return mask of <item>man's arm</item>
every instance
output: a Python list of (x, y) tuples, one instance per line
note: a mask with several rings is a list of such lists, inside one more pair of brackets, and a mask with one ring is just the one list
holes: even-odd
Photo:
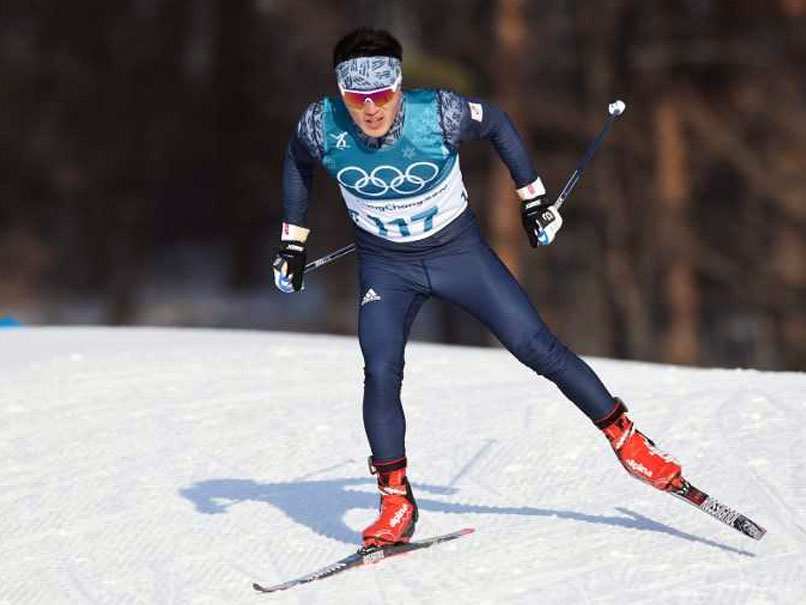
[(544, 199), (546, 191), (534, 167), (525, 145), (506, 113), (493, 104), (483, 99), (467, 98), (451, 91), (439, 90), (438, 94), (441, 125), (447, 146), (457, 151), (460, 142), (481, 139), (490, 140), (501, 159), (507, 167), (515, 184), (516, 191), (521, 200), (522, 224), (532, 247), (551, 244), (562, 224), (562, 219), (557, 208), (550, 207)]
[(283, 169), (283, 202), (284, 208), (280, 247), (275, 256), (272, 264), (275, 284), (278, 289), (287, 294), (303, 289), (303, 277), (306, 260), (305, 244), (310, 231), (305, 226), (311, 191), (315, 162), (322, 157), (323, 150), (322, 137), (322, 114), (323, 102), (320, 101), (309, 106), (300, 119), (286, 150)]
[(438, 90), (441, 123), (447, 145), (457, 151), (461, 142), (483, 139), (489, 140), (508, 169), (518, 190), (537, 180), (538, 176), (526, 147), (507, 114), (494, 104), (483, 99), (465, 97), (452, 91)]
[(323, 102), (319, 101), (310, 105), (302, 115), (286, 150), (283, 169), (283, 187), (284, 223), (304, 227), (309, 204), (315, 163), (322, 157), (323, 150), (322, 129), (322, 116)]

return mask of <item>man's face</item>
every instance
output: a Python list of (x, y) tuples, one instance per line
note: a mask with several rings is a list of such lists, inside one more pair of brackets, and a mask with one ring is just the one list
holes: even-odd
[(390, 129), (399, 110), (402, 96), (402, 91), (398, 88), (388, 102), (382, 105), (376, 105), (371, 98), (367, 98), (359, 108), (346, 104), (348, 110), (351, 117), (357, 126), (368, 136), (377, 138), (385, 135)]
[(371, 137), (381, 137), (387, 133), (391, 127), (400, 108), (400, 100), (404, 97), (398, 82), (393, 93), (381, 94), (376, 96), (371, 93), (367, 95), (341, 92), (350, 116), (363, 133)]

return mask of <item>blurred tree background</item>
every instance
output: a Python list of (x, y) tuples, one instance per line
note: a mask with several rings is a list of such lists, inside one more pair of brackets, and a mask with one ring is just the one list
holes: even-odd
[[(286, 144), (301, 111), (322, 94), (337, 94), (330, 61), (333, 44), (350, 29), (363, 24), (388, 28), (404, 43), (404, 85), (442, 87), (495, 100), (512, 116), (527, 142), (550, 194), (555, 196), (606, 117), (607, 103), (621, 97), (628, 107), (563, 210), (566, 224), (554, 246), (533, 251), (522, 234), (513, 186), (489, 144), (465, 144), (461, 158), (471, 205), (496, 249), (523, 282), (547, 321), (572, 348), (584, 354), (701, 365), (750, 366), (765, 369), (806, 370), (806, 0), (681, 0), (410, 1), (236, 0), (74, 0), (68, 3), (3, 0), (0, 26), (0, 313), (34, 324), (179, 325), (355, 333), (358, 298), (355, 259), (347, 257), (310, 276), (304, 295), (286, 296), (272, 290), (269, 264), (281, 222), (281, 163)], [(334, 185), (318, 171), (310, 215), (312, 259), (350, 241), (352, 228)], [(421, 312), (414, 338), (486, 346), (491, 339), (473, 320), (454, 308), (430, 301)]]

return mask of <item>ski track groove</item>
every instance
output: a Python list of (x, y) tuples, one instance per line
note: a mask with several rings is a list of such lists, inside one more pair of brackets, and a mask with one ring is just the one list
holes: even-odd
[[(798, 521), (799, 515), (784, 500), (776, 488), (757, 474), (749, 463), (747, 451), (748, 447), (747, 442), (740, 445), (735, 443), (734, 430), (730, 430), (729, 421), (728, 406), (737, 406), (736, 401), (743, 402), (753, 398), (752, 404), (758, 404), (760, 399), (764, 399), (774, 407), (777, 406), (764, 394), (738, 393), (724, 401), (717, 409), (717, 424), (719, 428), (723, 443), (731, 455), (723, 457), (730, 461), (730, 466), (735, 472), (745, 474), (751, 478), (754, 484), (758, 489), (754, 494), (758, 499), (766, 503), (770, 514), (783, 527), (788, 527), (787, 537), (796, 539), (802, 550), (806, 543), (806, 530)], [(789, 446), (786, 450), (791, 452), (800, 451)], [(758, 521), (763, 525), (764, 521)]]

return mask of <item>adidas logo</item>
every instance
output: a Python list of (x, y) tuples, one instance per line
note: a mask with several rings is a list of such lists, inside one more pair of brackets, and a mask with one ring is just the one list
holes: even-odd
[(373, 288), (369, 288), (365, 294), (359, 306), (363, 306), (368, 303), (382, 300), (381, 296), (376, 293)]

